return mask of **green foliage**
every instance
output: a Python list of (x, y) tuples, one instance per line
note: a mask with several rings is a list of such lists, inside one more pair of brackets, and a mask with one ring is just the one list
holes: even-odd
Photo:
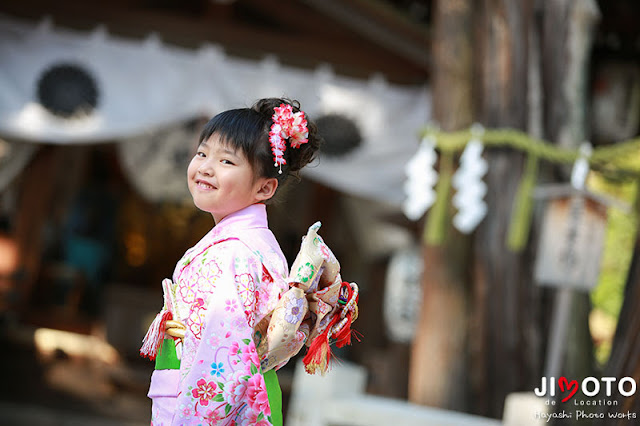
[[(602, 258), (600, 278), (597, 287), (591, 292), (591, 298), (594, 310), (599, 310), (613, 320), (611, 324), (616, 324), (623, 303), (626, 280), (638, 230), (638, 212), (633, 208), (638, 194), (638, 182), (611, 182), (598, 175), (593, 175), (589, 180), (589, 187), (598, 192), (606, 194), (628, 203), (633, 209), (629, 212), (625, 212), (617, 208), (609, 208), (605, 245)], [(596, 359), (601, 365), (605, 364), (609, 357), (614, 330), (610, 330), (610, 337), (596, 344)], [(640, 155), (635, 159), (640, 164)]]

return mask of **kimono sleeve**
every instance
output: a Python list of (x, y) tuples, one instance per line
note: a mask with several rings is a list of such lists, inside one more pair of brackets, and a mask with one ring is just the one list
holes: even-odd
[(185, 336), (177, 409), (173, 424), (185, 425), (198, 424), (271, 425), (271, 410), (258, 355), (253, 338), (254, 309), (262, 271), (262, 264), (250, 250), (239, 243), (231, 241), (216, 245), (212, 254), (220, 268), (215, 275), (215, 287), (206, 300), (206, 312), (200, 312), (202, 322), (199, 339), (190, 333)]

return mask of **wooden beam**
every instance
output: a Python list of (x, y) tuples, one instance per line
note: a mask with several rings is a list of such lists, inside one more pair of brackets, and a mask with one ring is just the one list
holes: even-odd
[[(97, 3), (68, 1), (45, 2), (41, 0), (5, 1), (0, 6), (0, 11), (14, 16), (37, 20), (47, 15), (52, 17), (54, 24), (75, 29), (90, 30), (99, 24), (105, 25), (112, 34), (139, 39), (153, 32), (158, 33), (165, 42), (191, 48), (197, 47), (206, 42), (221, 44), (229, 54), (252, 58), (260, 58), (273, 53), (284, 63), (299, 67), (312, 69), (323, 63), (330, 63), (337, 73), (362, 78), (377, 72), (384, 74), (390, 81), (402, 83), (423, 83), (427, 78), (426, 71), (401, 57), (356, 36), (349, 36), (347, 32), (330, 30), (320, 32), (320, 17), (315, 17), (310, 20), (313, 31), (304, 30), (289, 31), (264, 25), (259, 25), (237, 16), (238, 12), (217, 14), (205, 13), (202, 17), (189, 14), (170, 14), (163, 10), (140, 7), (136, 2), (119, 0), (107, 3)], [(283, 11), (286, 16), (285, 24), (293, 17), (291, 9), (281, 5), (277, 11)], [(247, 7), (254, 4), (251, 0), (227, 7)], [(327, 27), (332, 25), (331, 20), (326, 20)], [(309, 14), (313, 14), (313, 9), (309, 9)], [(222, 6), (215, 6), (215, 11)]]
[(288, 33), (290, 37), (296, 37), (301, 33), (312, 33), (315, 35), (319, 34), (328, 39), (335, 39), (335, 37), (353, 37), (346, 28), (338, 25), (327, 25), (327, 19), (322, 14), (318, 14), (316, 10), (298, 1), (266, 0), (243, 0), (237, 4), (239, 9), (252, 11), (255, 14), (259, 14), (273, 22), (277, 22), (279, 26), (275, 29)]
[(430, 28), (418, 22), (413, 21), (408, 16), (392, 6), (387, 1), (375, 0), (346, 0), (351, 6), (367, 16), (372, 20), (391, 29), (396, 33), (401, 36), (416, 43), (427, 44), (430, 40)]
[(371, 41), (384, 47), (397, 54), (406, 60), (418, 66), (426, 71), (430, 66), (430, 59), (427, 51), (428, 39), (426, 29), (422, 30), (419, 26), (410, 24), (411, 21), (402, 19), (398, 14), (392, 12), (379, 1), (339, 0), (301, 0), (328, 16), (348, 26)]

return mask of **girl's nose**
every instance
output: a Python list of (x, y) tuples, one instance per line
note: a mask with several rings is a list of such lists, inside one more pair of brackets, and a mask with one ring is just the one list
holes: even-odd
[(207, 161), (202, 162), (198, 168), (198, 172), (204, 175), (209, 176), (213, 176), (214, 173), (213, 168), (210, 161), (206, 160)]

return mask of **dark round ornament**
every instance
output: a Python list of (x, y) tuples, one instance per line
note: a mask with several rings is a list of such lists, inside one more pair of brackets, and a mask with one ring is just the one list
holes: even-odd
[(37, 97), (40, 104), (53, 114), (60, 117), (69, 118), (79, 113), (89, 114), (97, 106), (99, 93), (95, 80), (87, 70), (77, 64), (65, 63), (57, 63), (43, 72), (37, 83)]
[(351, 152), (360, 146), (362, 142), (362, 136), (360, 131), (354, 121), (342, 115), (334, 113), (330, 113), (319, 117), (316, 121), (319, 134), (324, 138), (325, 142), (321, 149), (325, 155), (333, 157), (341, 157)]

